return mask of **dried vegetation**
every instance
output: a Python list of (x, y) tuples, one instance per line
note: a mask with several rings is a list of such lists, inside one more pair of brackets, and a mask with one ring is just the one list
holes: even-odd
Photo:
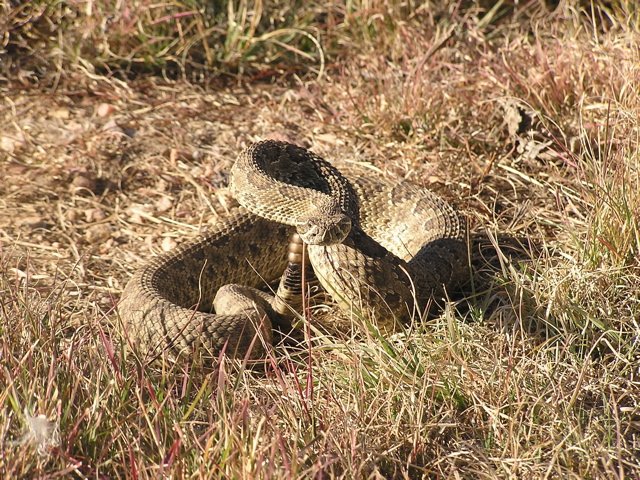
[[(285, 1), (137, 2), (4, 2), (1, 18), (0, 119), (0, 471), (3, 477), (244, 478), (637, 478), (640, 473), (640, 16), (634, 2), (541, 2)], [(141, 364), (125, 343), (114, 305), (131, 272), (153, 254), (173, 247), (225, 214), (225, 177), (237, 151), (253, 140), (268, 137), (289, 139), (334, 160), (371, 162), (384, 172), (434, 189), (457, 205), (470, 219), (473, 274), (465, 291), (455, 293), (443, 314), (389, 341), (372, 334), (343, 338), (318, 334), (305, 357), (279, 347), (262, 372), (225, 360), (205, 371), (197, 365)]]

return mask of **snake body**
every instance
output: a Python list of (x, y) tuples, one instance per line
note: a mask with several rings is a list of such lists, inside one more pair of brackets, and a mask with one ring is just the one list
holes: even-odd
[(272, 310), (273, 296), (254, 290), (281, 275), (287, 263), (287, 240), (296, 230), (307, 245), (308, 258), (321, 284), (345, 312), (361, 312), (373, 319), (384, 332), (395, 331), (430, 302), (463, 279), (466, 267), (465, 223), (453, 207), (429, 191), (407, 183), (339, 171), (328, 162), (307, 150), (284, 142), (265, 141), (256, 143), (241, 153), (231, 172), (231, 190), (243, 208), (203, 235), (159, 256), (135, 273), (126, 286), (119, 307), (120, 316), (132, 341), (148, 353), (168, 350), (175, 354), (191, 354), (198, 349), (214, 356), (223, 351), (232, 356), (262, 357), (272, 338), (271, 320), (277, 317)]

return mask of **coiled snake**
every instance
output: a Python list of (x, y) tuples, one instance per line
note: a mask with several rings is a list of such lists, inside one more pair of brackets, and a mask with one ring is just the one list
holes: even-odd
[(287, 266), (287, 240), (296, 230), (305, 243), (309, 260), (321, 285), (345, 312), (358, 311), (375, 320), (383, 332), (395, 331), (426, 305), (463, 279), (467, 265), (464, 221), (448, 203), (426, 190), (405, 182), (397, 182), (348, 172), (344, 175), (329, 163), (306, 149), (291, 144), (269, 140), (256, 143), (241, 153), (231, 172), (231, 190), (243, 208), (204, 234), (152, 260), (133, 275), (124, 290), (118, 309), (129, 340), (149, 355), (166, 349), (176, 355), (191, 354), (197, 350), (214, 357), (224, 350), (229, 356), (256, 358), (264, 357), (264, 348), (272, 341), (272, 322), (278, 321), (273, 295), (255, 289), (279, 277)]

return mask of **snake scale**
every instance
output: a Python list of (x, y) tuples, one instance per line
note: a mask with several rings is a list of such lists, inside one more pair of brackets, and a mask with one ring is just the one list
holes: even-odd
[(128, 339), (147, 355), (167, 351), (175, 355), (192, 355), (196, 350), (215, 357), (222, 352), (235, 357), (261, 358), (272, 339), (272, 322), (278, 322), (278, 315), (273, 309), (273, 295), (257, 290), (282, 275), (287, 263), (287, 241), (296, 230), (305, 243), (309, 261), (320, 283), (345, 313), (365, 313), (384, 332), (395, 331), (428, 305), (464, 279), (467, 267), (466, 224), (454, 208), (433, 193), (406, 182), (338, 170), (328, 162), (306, 149), (284, 142), (269, 140), (253, 144), (241, 153), (231, 171), (231, 191), (243, 207), (205, 233), (153, 259), (134, 274), (125, 287), (118, 309)]

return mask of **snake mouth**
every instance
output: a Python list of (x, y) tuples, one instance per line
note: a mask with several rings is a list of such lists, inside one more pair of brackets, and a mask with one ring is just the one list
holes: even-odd
[(312, 245), (326, 246), (341, 243), (347, 238), (351, 230), (352, 223), (349, 217), (345, 215), (335, 215), (330, 217), (324, 218), (315, 217), (299, 222), (296, 226), (297, 232), (305, 244)]

